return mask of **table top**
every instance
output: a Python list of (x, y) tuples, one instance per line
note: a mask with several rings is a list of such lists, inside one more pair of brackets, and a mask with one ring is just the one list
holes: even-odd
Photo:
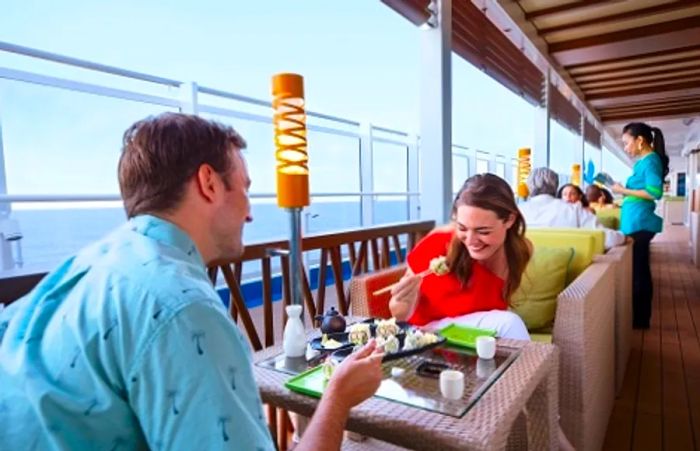
[[(556, 370), (558, 359), (556, 348), (547, 344), (510, 340), (498, 340), (499, 345), (520, 349), (520, 355), (467, 413), (460, 417), (451, 416), (418, 408), (377, 397), (372, 397), (352, 409), (346, 428), (351, 431), (414, 449), (489, 449), (505, 447), (510, 429), (519, 414), (538, 386), (549, 380), (554, 380), (553, 397), (556, 398), (556, 378), (548, 377)], [(307, 416), (312, 415), (318, 402), (315, 398), (295, 393), (284, 387), (285, 382), (291, 375), (255, 364), (254, 375), (261, 392), (262, 401)], [(254, 360), (258, 363), (282, 353), (282, 348), (280, 344), (255, 353)]]

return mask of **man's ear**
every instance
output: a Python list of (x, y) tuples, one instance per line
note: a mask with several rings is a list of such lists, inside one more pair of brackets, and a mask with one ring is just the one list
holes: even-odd
[(194, 178), (199, 192), (208, 202), (213, 202), (217, 191), (217, 174), (209, 164), (202, 164), (197, 171)]

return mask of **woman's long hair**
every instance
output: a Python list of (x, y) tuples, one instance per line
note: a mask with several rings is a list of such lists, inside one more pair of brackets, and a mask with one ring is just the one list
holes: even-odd
[[(518, 288), (531, 254), (525, 235), (526, 225), (523, 217), (516, 205), (513, 191), (506, 181), (493, 174), (478, 174), (467, 179), (457, 195), (453, 204), (452, 215), (456, 216), (457, 209), (461, 206), (471, 206), (494, 212), (501, 221), (508, 221), (512, 215), (515, 219), (513, 225), (507, 230), (505, 240), (503, 244), (508, 264), (508, 274), (505, 284), (504, 298), (510, 304), (510, 297)], [(447, 260), (448, 266), (463, 285), (468, 285), (472, 272), (473, 260), (465, 246), (455, 235), (448, 248)]]
[(663, 179), (669, 174), (669, 158), (665, 150), (665, 140), (663, 134), (659, 128), (652, 127), (647, 124), (639, 122), (633, 122), (626, 125), (623, 129), (623, 134), (626, 133), (635, 138), (641, 136), (646, 142), (661, 159), (663, 167)]

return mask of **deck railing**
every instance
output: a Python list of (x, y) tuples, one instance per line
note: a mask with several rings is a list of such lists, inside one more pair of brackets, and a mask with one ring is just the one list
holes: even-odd
[[(415, 221), (360, 229), (310, 235), (303, 238), (302, 247), (304, 253), (319, 253), (318, 266), (314, 271), (307, 271), (304, 267), (302, 286), (306, 317), (313, 322), (316, 315), (324, 311), (327, 298), (327, 283), (330, 270), (338, 306), (341, 314), (347, 315), (351, 301), (345, 285), (345, 278), (384, 268), (404, 261), (405, 251), (411, 249), (417, 240), (429, 232), (435, 225), (434, 221)], [(275, 341), (273, 282), (276, 278), (281, 279), (281, 302), (277, 303), (282, 311), (280, 331), (286, 319), (284, 308), (291, 301), (291, 286), (288, 267), (288, 240), (259, 242), (247, 246), (244, 255), (235, 261), (218, 263), (208, 270), (213, 282), (222, 274), (229, 293), (229, 308), (232, 318), (244, 328), (254, 349), (258, 350), (273, 345)], [(242, 291), (242, 268), (244, 263), (259, 261), (262, 290), (263, 331), (257, 331)], [(273, 259), (279, 259), (281, 274), (273, 276), (272, 267)], [(312, 285), (319, 287), (314, 294)]]

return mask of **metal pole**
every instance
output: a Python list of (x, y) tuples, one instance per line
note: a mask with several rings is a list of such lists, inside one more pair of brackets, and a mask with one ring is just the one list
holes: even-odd
[(304, 307), (302, 289), (302, 239), (301, 216), (302, 208), (288, 208), (290, 223), (290, 238), (289, 251), (290, 249), (289, 262), (290, 276), (292, 288), (291, 293), (291, 305), (300, 305), (302, 309), (301, 319), (303, 324), (304, 319), (303, 308)]

